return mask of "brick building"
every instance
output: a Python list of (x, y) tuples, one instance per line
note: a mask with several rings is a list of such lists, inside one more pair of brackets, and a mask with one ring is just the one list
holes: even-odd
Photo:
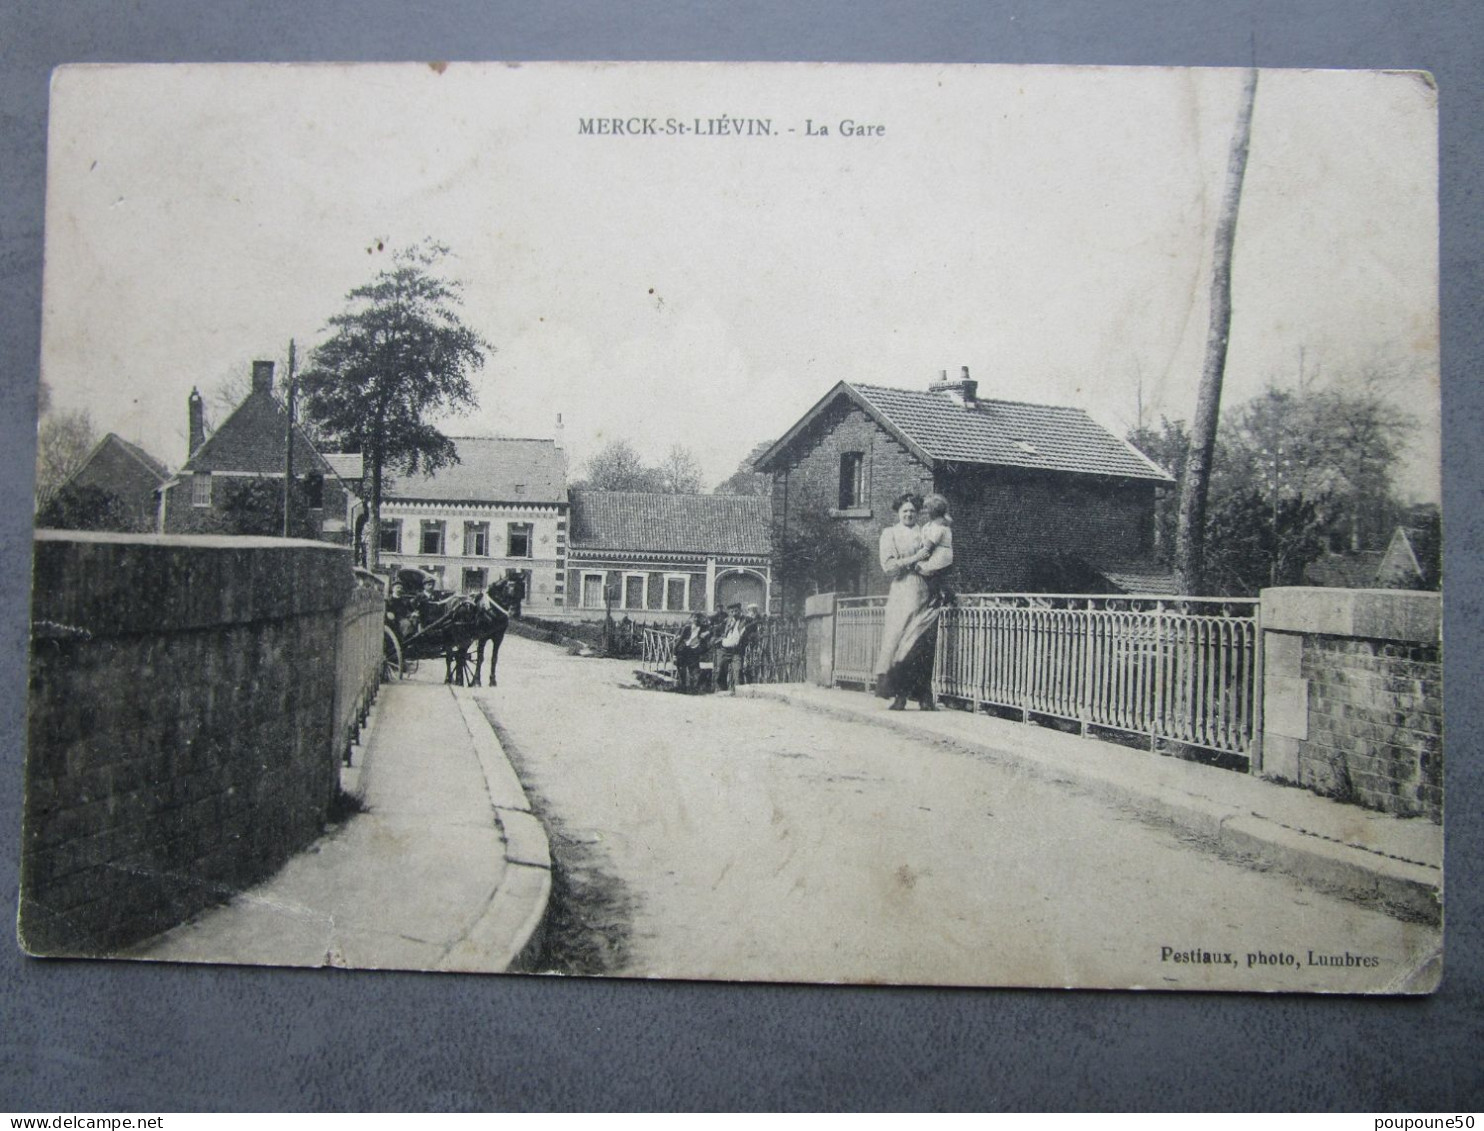
[[(272, 511), (270, 492), (261, 485), (275, 482), (282, 497), (289, 414), (273, 393), (274, 362), (253, 361), (250, 394), (209, 437), (205, 435), (204, 403), (195, 389), (188, 399), (188, 457), (181, 469), (160, 488), (159, 530), (163, 533), (218, 534), (278, 532), (244, 529), (244, 521), (259, 521)], [(294, 478), (301, 486), (299, 523), (295, 529), (320, 540), (347, 544), (351, 541), (351, 514), (356, 502), (353, 494), (297, 424), (292, 430)], [(254, 490), (259, 496), (255, 502), (247, 497)]]
[(613, 615), (648, 620), (682, 620), (690, 612), (710, 612), (733, 603), (755, 603), (767, 609), (773, 587), (770, 554), (770, 506), (767, 497), (662, 494), (576, 490), (571, 495), (572, 531), (568, 591), (572, 596), (570, 614), (586, 619), (602, 619), (611, 603)]
[[(1081, 409), (982, 399), (966, 368), (959, 380), (942, 379), (921, 391), (839, 382), (754, 464), (773, 476), (773, 515), (778, 528), (796, 528), (802, 519), (829, 516), (859, 544), (856, 563), (834, 579), (813, 579), (813, 583), (859, 594), (884, 593), (890, 584), (876, 563), (880, 530), (895, 521), (891, 502), (903, 492), (939, 492), (948, 498), (954, 520), (956, 587), (962, 591), (1118, 593), (1172, 592), (1171, 577), (1153, 562), (1155, 493), (1173, 486), (1173, 479), (1141, 453), (1094, 422)], [(807, 595), (801, 582), (783, 596), (790, 610)]]
[(475, 592), (514, 569), (526, 581), (525, 611), (544, 616), (558, 614), (567, 606), (567, 502), (565, 454), (555, 439), (453, 437), (459, 461), (430, 474), (390, 477), (384, 485), (381, 509), (380, 561), (383, 572), (404, 565), (423, 569), (440, 577), (445, 588)]
[(143, 449), (110, 432), (95, 444), (79, 466), (59, 489), (59, 494), (72, 490), (93, 488), (110, 496), (118, 505), (112, 513), (120, 532), (151, 532), (155, 529), (159, 504), (158, 491), (170, 478), (168, 469)]

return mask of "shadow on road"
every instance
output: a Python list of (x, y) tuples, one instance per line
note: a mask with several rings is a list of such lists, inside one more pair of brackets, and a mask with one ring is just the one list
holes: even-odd
[(627, 963), (634, 916), (634, 898), (622, 881), (607, 870), (600, 833), (569, 828), (553, 811), (553, 807), (536, 786), (533, 773), (519, 747), (483, 701), (480, 707), (495, 731), (524, 788), (532, 810), (546, 830), (551, 860), (551, 891), (537, 949), (519, 960), (520, 972), (588, 976), (621, 975)]

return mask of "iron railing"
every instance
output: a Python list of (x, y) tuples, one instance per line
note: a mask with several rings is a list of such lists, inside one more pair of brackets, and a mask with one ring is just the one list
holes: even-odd
[[(995, 707), (1075, 722), (1084, 730), (1097, 727), (1254, 758), (1260, 725), (1260, 690), (1258, 602), (1254, 599), (1016, 594), (966, 594), (940, 614), (934, 681), (936, 694), (975, 707)], [(836, 612), (835, 682), (871, 685), (881, 640), (885, 598), (841, 599)]]

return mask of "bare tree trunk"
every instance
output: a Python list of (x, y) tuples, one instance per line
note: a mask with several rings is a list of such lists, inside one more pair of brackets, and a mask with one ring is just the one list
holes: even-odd
[(371, 478), (370, 503), (367, 527), (369, 531), (369, 544), (367, 550), (368, 568), (374, 571), (379, 570), (380, 560), (380, 514), (382, 490), (382, 469), (379, 449), (369, 453), (363, 452), (363, 461), (367, 454), (371, 456)]
[(1181, 494), (1175, 549), (1176, 581), (1181, 593), (1198, 594), (1205, 588), (1204, 535), (1208, 494), (1231, 321), (1231, 281), (1234, 240), (1250, 141), (1252, 116), (1258, 73), (1255, 67), (1246, 72), (1239, 113), (1230, 150), (1225, 189), (1216, 229), (1213, 259), (1208, 340)]

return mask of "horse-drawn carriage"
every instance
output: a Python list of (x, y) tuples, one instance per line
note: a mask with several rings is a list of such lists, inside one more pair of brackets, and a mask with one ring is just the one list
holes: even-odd
[(436, 576), (414, 568), (402, 568), (383, 580), (386, 608), (384, 629), (383, 672), (386, 679), (398, 679), (412, 674), (420, 660), (445, 660), (445, 682), (478, 687), (482, 681), (485, 648), (490, 645), (489, 685), (494, 687), (498, 653), (512, 613), (520, 598), (519, 581), (508, 577), (497, 581), (477, 595), (461, 594), (438, 589)]

